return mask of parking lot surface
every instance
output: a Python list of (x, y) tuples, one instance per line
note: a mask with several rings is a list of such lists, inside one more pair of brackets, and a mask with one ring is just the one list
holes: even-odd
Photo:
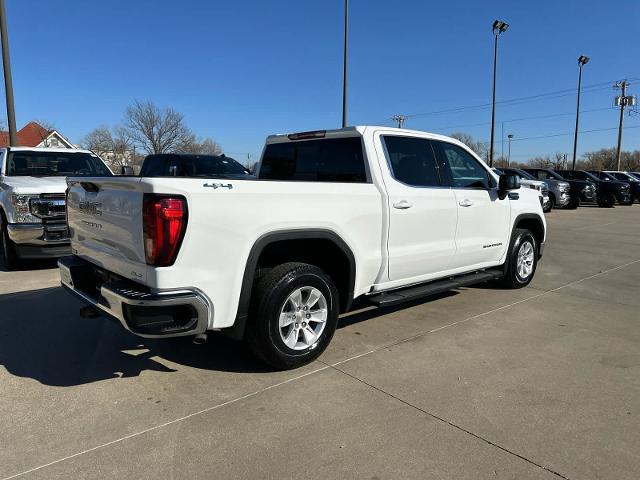
[(318, 362), (294, 371), (274, 373), (253, 359), (242, 345), (218, 336), (199, 347), (184, 339), (152, 341), (136, 338), (105, 318), (81, 319), (78, 314), (80, 303), (60, 289), (55, 264), (0, 274), (0, 479), (105, 478), (367, 478), (466, 479), (493, 478), (640, 479), (640, 205), (612, 209), (586, 208), (548, 213), (549, 232), (545, 254), (531, 287), (521, 290), (500, 290), (490, 286), (464, 289), (401, 308), (360, 310), (343, 317), (333, 342)]

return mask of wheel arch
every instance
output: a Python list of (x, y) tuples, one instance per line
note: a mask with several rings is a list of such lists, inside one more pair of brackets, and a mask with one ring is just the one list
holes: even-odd
[[(327, 229), (315, 229), (301, 230), (281, 230), (267, 233), (258, 238), (254, 243), (247, 258), (242, 281), (236, 318), (233, 326), (222, 330), (233, 338), (239, 339), (243, 338), (246, 325), (250, 310), (251, 298), (256, 277), (260, 269), (259, 261), (279, 248), (294, 245), (302, 245), (321, 248), (320, 252), (316, 251), (302, 256), (298, 261), (304, 261), (314, 257), (319, 258), (323, 251), (322, 248), (332, 248), (336, 252), (340, 252), (341, 257), (337, 264), (341, 269), (348, 268), (348, 273), (345, 278), (336, 278), (332, 276), (340, 293), (340, 311), (346, 311), (350, 308), (353, 298), (355, 286), (356, 266), (355, 256), (346, 242), (334, 231)], [(300, 252), (299, 248), (291, 253), (288, 249), (283, 261), (292, 261), (296, 259), (296, 252)], [(336, 273), (329, 268), (328, 274)], [(319, 263), (321, 268), (327, 266)]]
[[(512, 232), (512, 238), (514, 230), (520, 228), (530, 230), (533, 234), (538, 244), (538, 259), (542, 258), (543, 249), (543, 245), (545, 238), (546, 231), (545, 230), (545, 224), (543, 220), (539, 215), (532, 213), (525, 213), (517, 216), (514, 222)], [(509, 250), (510, 255), (512, 245), (510, 243)]]

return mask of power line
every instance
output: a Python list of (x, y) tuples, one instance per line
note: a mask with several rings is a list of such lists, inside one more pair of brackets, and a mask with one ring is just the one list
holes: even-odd
[[(508, 106), (537, 101), (571, 96), (575, 94), (575, 88), (565, 89), (533, 95), (522, 97), (518, 97), (506, 100), (495, 102), (498, 104)], [(426, 112), (422, 112), (405, 115), (406, 119), (416, 117), (449, 113), (455, 113), (472, 110), (482, 110), (491, 107), (492, 103), (484, 103), (482, 104), (470, 105), (447, 109), (437, 110)], [(596, 83), (583, 87), (583, 92), (593, 92), (607, 89), (614, 80)], [(385, 125), (389, 123), (389, 117), (380, 122)], [(629, 80), (640, 80), (640, 77), (628, 77)]]
[[(574, 115), (574, 113), (557, 113), (555, 114), (540, 115), (534, 116), (522, 117), (513, 119), (501, 120), (502, 122), (507, 123), (515, 122), (534, 119), (541, 119), (558, 117), (565, 116)], [(456, 125), (443, 127), (439, 127), (431, 128), (431, 130), (446, 130), (454, 128), (460, 128), (478, 126), (482, 126), (489, 125), (491, 122), (482, 122), (480, 123)], [(605, 108), (590, 109), (581, 111), (581, 113), (587, 113), (599, 111), (610, 110), (614, 109), (611, 107), (603, 107)]]
[[(522, 97), (518, 97), (506, 100), (495, 102), (501, 105), (517, 105), (535, 101), (559, 98), (576, 94), (574, 89), (566, 89), (557, 91)], [(481, 110), (491, 107), (492, 103), (485, 103), (473, 105), (463, 106), (449, 109), (445, 109), (411, 114), (405, 116), (412, 118), (422, 116), (435, 115), (445, 113), (455, 113), (470, 110)], [(604, 83), (594, 84), (583, 88), (583, 91), (592, 92), (609, 88), (610, 82), (602, 82)]]
[[(537, 136), (518, 138), (511, 141), (520, 141), (537, 139), (541, 139), (558, 137), (570, 135), (574, 135), (574, 132), (570, 132), (568, 133), (564, 133), (554, 134), (541, 136)], [(618, 130), (618, 127), (612, 127), (608, 128), (604, 128), (587, 130), (583, 130), (579, 132), (580, 134)], [(636, 125), (634, 126), (629, 126), (623, 128), (626, 129), (631, 129), (640, 128), (640, 125)]]

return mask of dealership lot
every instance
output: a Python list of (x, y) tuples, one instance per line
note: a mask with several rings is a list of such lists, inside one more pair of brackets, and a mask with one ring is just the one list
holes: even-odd
[(432, 478), (640, 478), (640, 205), (610, 209), (586, 207), (573, 211), (554, 211), (548, 215), (549, 233), (545, 254), (531, 287), (513, 292), (485, 287), (464, 289), (424, 302), (387, 310), (362, 309), (343, 318), (333, 342), (319, 361), (292, 372), (272, 372), (254, 360), (241, 344), (215, 337), (202, 347), (185, 340), (148, 341), (134, 337), (106, 319), (80, 319), (78, 302), (59, 288), (55, 266), (0, 274), (0, 479), (13, 478)]

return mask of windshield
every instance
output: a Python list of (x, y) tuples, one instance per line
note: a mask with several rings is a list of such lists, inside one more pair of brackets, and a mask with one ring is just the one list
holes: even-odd
[(585, 180), (591, 180), (595, 182), (598, 182), (600, 179), (596, 176), (588, 172), (578, 172), (583, 174)]
[(513, 172), (521, 177), (521, 178), (529, 180), (536, 180), (536, 178), (527, 172), (523, 170), (519, 169), (513, 169)]
[(614, 172), (612, 173), (608, 173), (608, 175), (613, 176), (615, 179), (626, 182), (635, 182), (639, 181), (636, 178), (629, 174), (621, 172)]
[(203, 177), (224, 176), (247, 176), (251, 173), (243, 166), (233, 158), (224, 156), (202, 155), (189, 155), (162, 154), (148, 156), (145, 160), (140, 175), (149, 177), (168, 176)]
[(9, 152), (6, 171), (6, 176), (32, 176), (36, 177), (47, 176), (112, 176), (112, 173), (99, 158), (92, 154), (83, 152), (75, 152), (71, 150), (67, 152), (16, 151)]
[(550, 170), (542, 170), (547, 174), (547, 178), (551, 177), (554, 179), (559, 180), (561, 181), (566, 179), (554, 171)]
[(605, 172), (600, 172), (600, 178), (604, 180), (611, 181), (616, 181), (617, 179), (612, 175)]

